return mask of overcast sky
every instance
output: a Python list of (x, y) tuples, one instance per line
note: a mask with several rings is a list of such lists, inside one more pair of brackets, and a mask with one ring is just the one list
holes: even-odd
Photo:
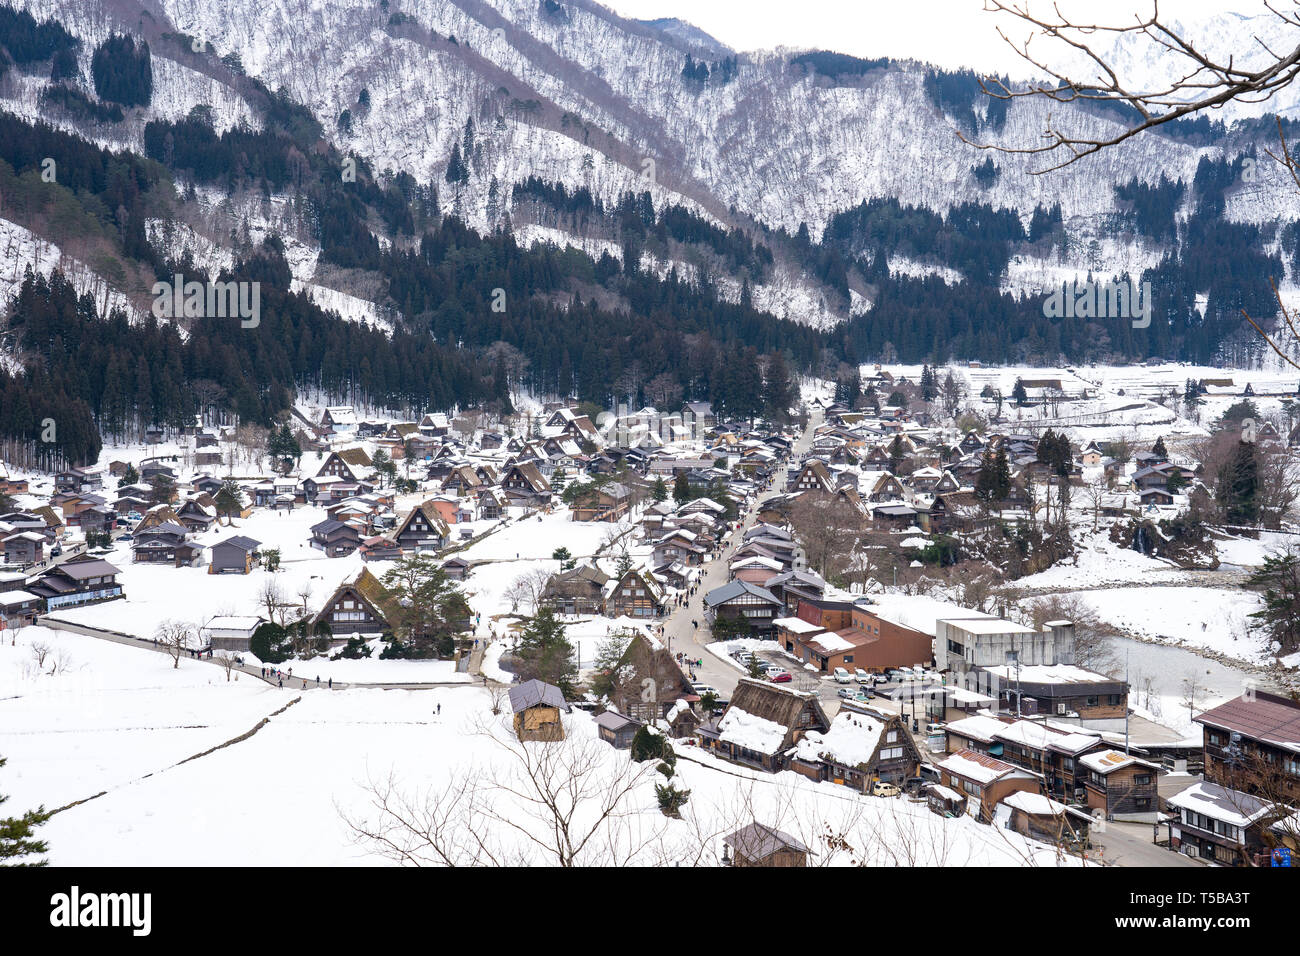
[[(738, 50), (770, 49), (779, 46), (828, 49), (861, 56), (885, 56), (923, 60), (949, 67), (961, 66), (1016, 75), (1021, 73), (1020, 61), (997, 35), (996, 25), (1007, 17), (983, 12), (984, 0), (599, 0), (622, 15), (642, 20), (673, 16), (688, 21)], [(1094, 23), (1127, 23), (1139, 12), (1149, 14), (1152, 0), (1062, 0), (1067, 12), (1079, 10)], [(1190, 20), (1229, 10), (1251, 15), (1267, 13), (1262, 0), (1164, 0), (1162, 14)], [(1007, 31), (1012, 38), (1022, 38), (1029, 30), (1010, 19)], [(1031, 9), (1050, 12), (1050, 4), (1032, 0)], [(1280, 7), (1286, 9), (1289, 2), (1281, 0)]]

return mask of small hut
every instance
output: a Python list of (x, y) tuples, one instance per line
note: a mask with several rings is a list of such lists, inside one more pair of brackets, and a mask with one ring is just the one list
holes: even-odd
[(551, 742), (566, 739), (560, 716), (561, 711), (569, 712), (570, 706), (565, 702), (560, 688), (535, 679), (509, 689), (509, 698), (514, 716), (513, 723), (516, 734), (521, 741), (540, 741)]
[(733, 856), (730, 865), (738, 867), (760, 867), (783, 868), (806, 867), (809, 849), (796, 838), (784, 832), (755, 821), (724, 838), (724, 844), (731, 849)]

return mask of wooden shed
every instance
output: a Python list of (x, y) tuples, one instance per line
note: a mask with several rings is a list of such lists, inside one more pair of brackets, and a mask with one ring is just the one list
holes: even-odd
[(558, 687), (533, 679), (510, 689), (509, 696), (513, 714), (513, 723), (516, 734), (521, 741), (559, 741), (566, 738), (560, 715), (561, 711), (569, 712), (570, 707), (564, 700), (562, 692)]
[(796, 838), (780, 830), (755, 822), (725, 837), (723, 844), (732, 851), (731, 865), (738, 867), (806, 867), (809, 848)]

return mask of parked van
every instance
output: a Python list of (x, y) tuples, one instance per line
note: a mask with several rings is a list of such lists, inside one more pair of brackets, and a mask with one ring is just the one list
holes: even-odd
[(834, 669), (833, 674), (834, 679), (837, 683), (846, 684), (850, 683), (852, 679), (848, 671), (842, 667), (838, 667)]

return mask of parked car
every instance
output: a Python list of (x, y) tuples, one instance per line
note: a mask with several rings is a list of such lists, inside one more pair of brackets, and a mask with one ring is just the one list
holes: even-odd
[(779, 683), (790, 682), (793, 676), (786, 670), (779, 668), (772, 668), (767, 674), (769, 681)]
[(926, 725), (926, 735), (936, 735), (945, 733), (945, 724), (931, 722)]
[(696, 683), (691, 685), (695, 693), (702, 697), (711, 693), (716, 696), (718, 695), (718, 691), (710, 685), (700, 683)]
[(877, 673), (872, 675), (872, 683), (875, 685), (881, 685), (890, 683), (890, 679), (888, 675), (884, 673)]
[(49, 552), (51, 557), (58, 557), (62, 555), (63, 551), (61, 545), (54, 545)]
[(841, 699), (850, 700), (856, 699), (857, 692), (850, 688), (844, 687), (846, 688), (840, 688), (837, 692), (837, 697)]
[(849, 673), (844, 667), (836, 667), (833, 672), (833, 678), (837, 683), (846, 684), (851, 682), (851, 678)]
[(857, 683), (862, 684), (868, 683), (871, 679), (869, 674), (861, 668), (857, 668), (854, 672), (854, 678)]
[(872, 795), (879, 797), (896, 797), (900, 794), (900, 790), (896, 785), (882, 781), (877, 781), (872, 788)]

